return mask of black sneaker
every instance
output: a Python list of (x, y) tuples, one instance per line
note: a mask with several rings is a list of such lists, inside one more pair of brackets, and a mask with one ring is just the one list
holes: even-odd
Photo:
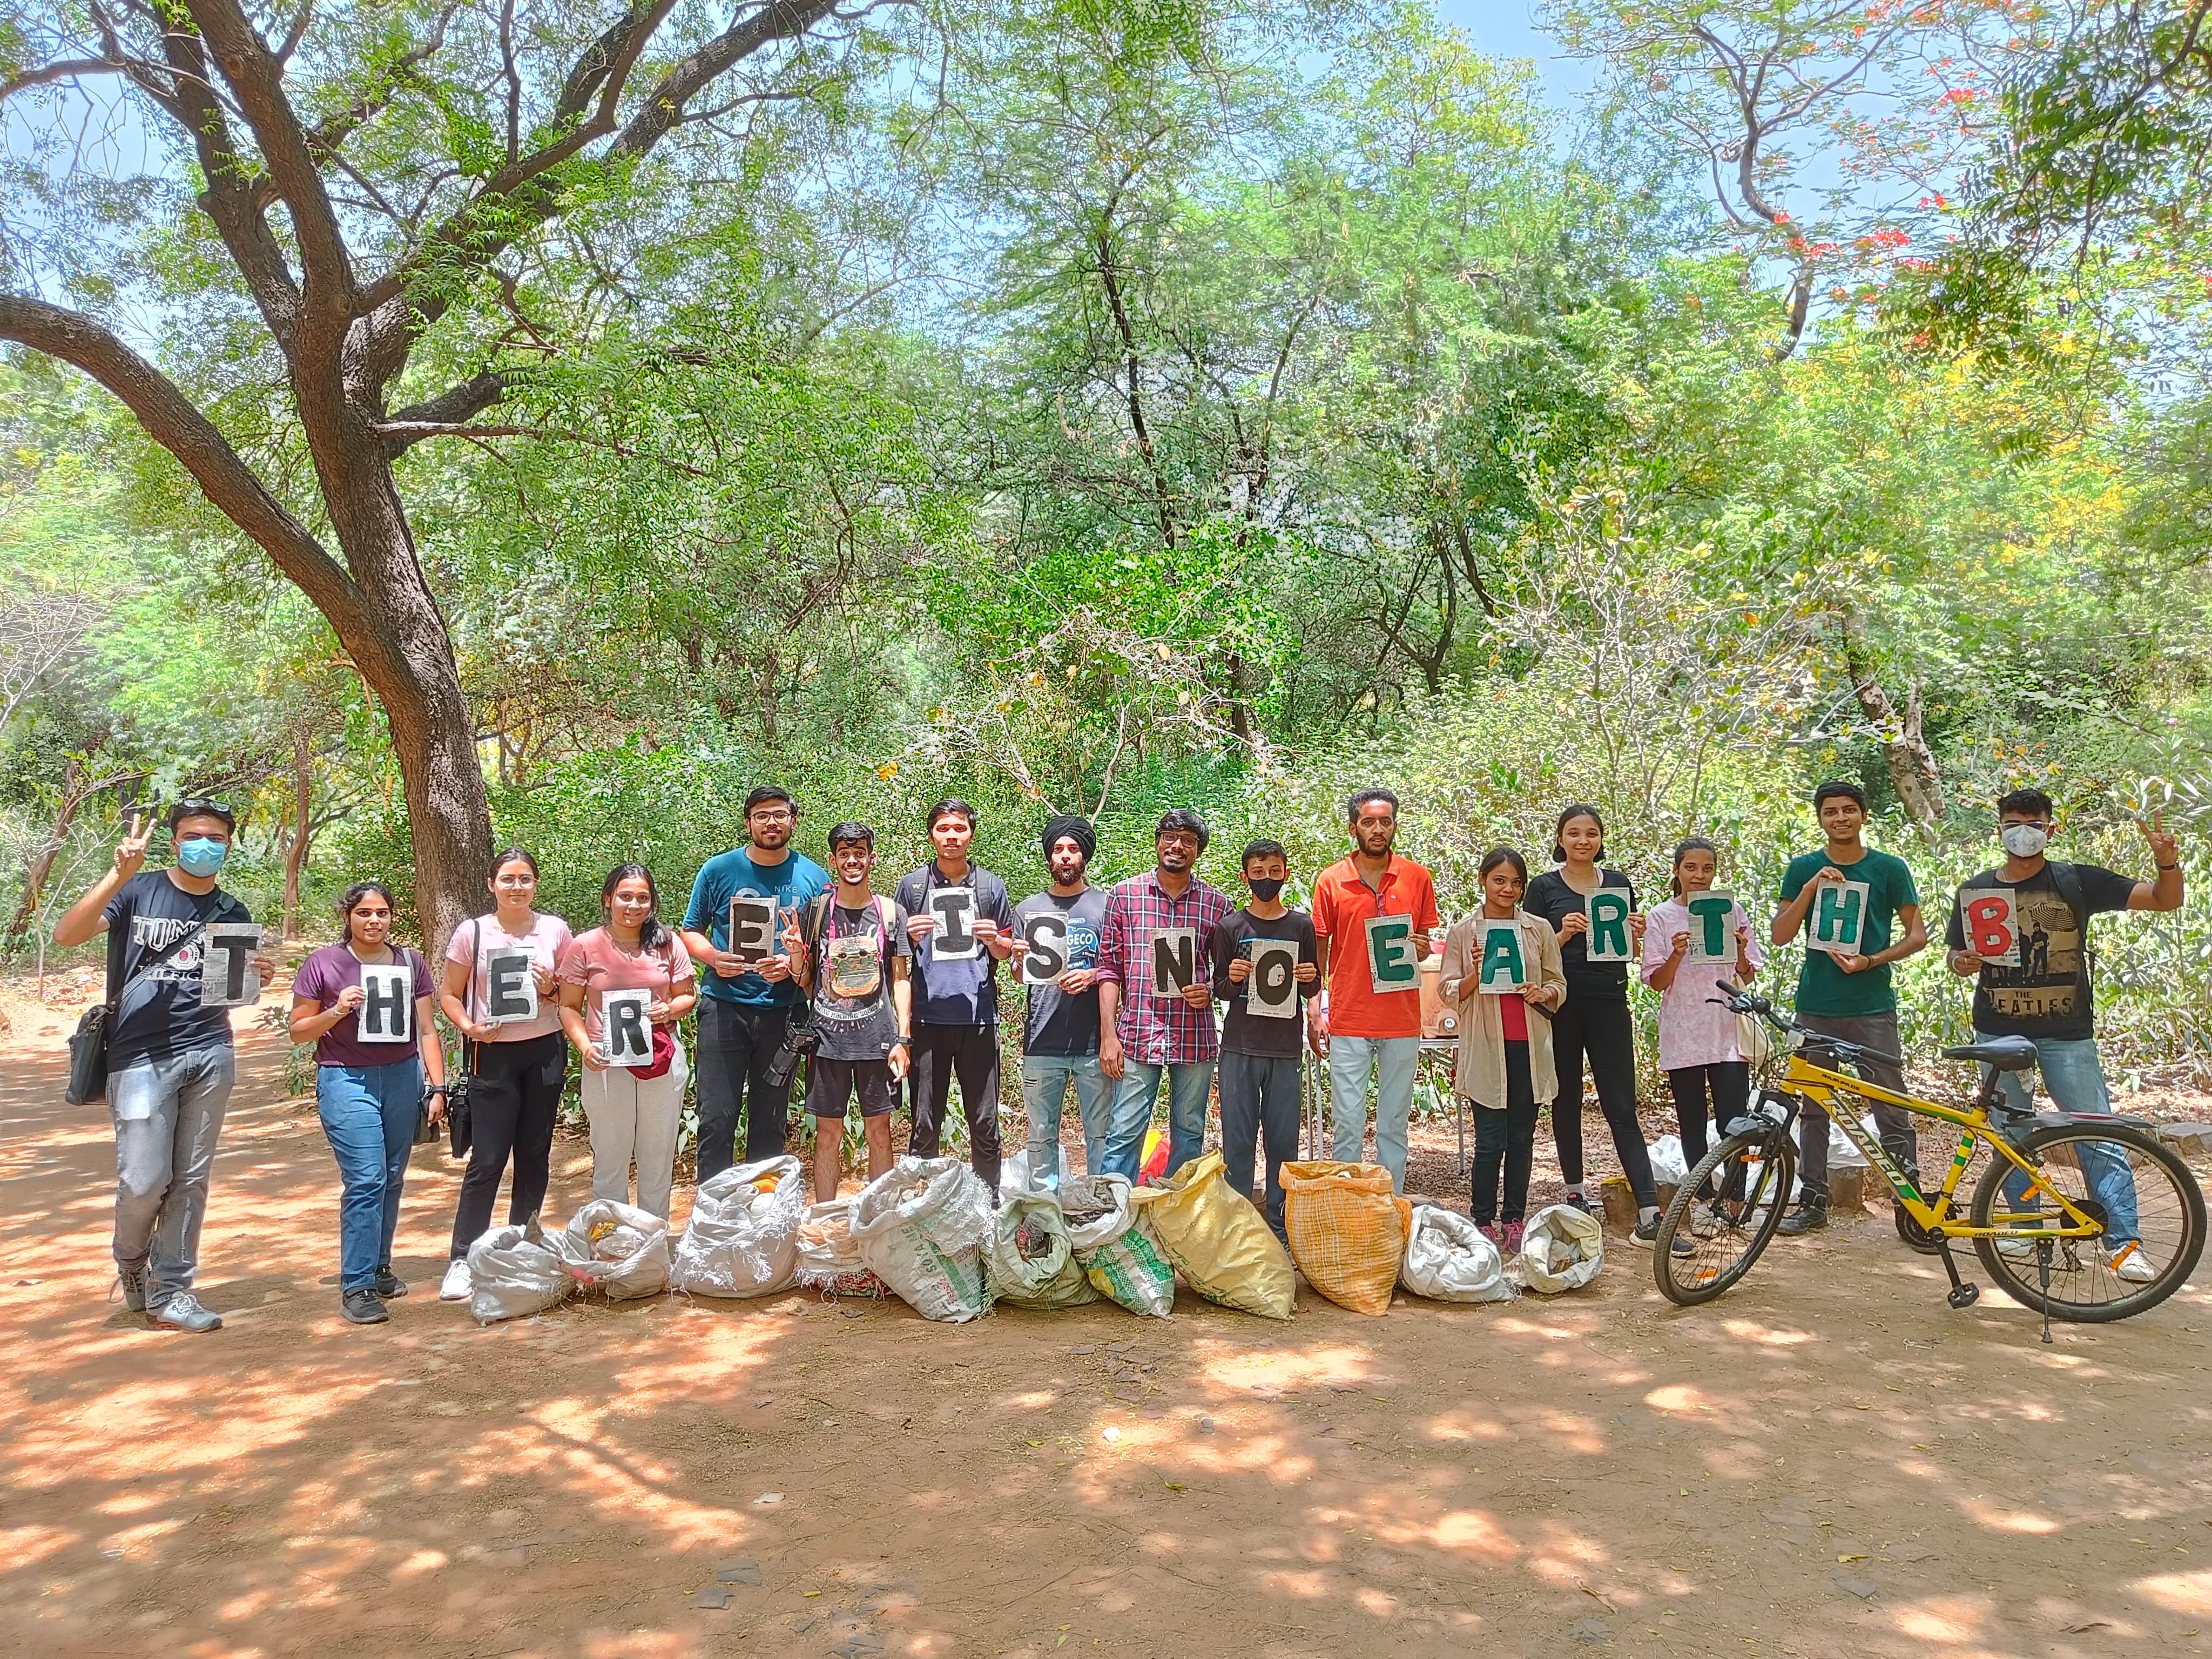
[(388, 1266), (377, 1268), (373, 1288), (379, 1297), (386, 1301), (404, 1297), (410, 1292), (408, 1285), (392, 1273)]
[[(1631, 1231), (1632, 1240), (1647, 1248), (1655, 1248), (1660, 1218), (1639, 1223)], [(1669, 1254), (1679, 1258), (1690, 1256), (1695, 1254), (1695, 1246), (1678, 1231), (1671, 1243)]]
[(390, 1316), (374, 1288), (362, 1287), (343, 1293), (341, 1310), (343, 1316), (349, 1322), (364, 1325), (387, 1322)]
[(1587, 1214), (1596, 1213), (1595, 1208), (1584, 1195), (1570, 1190), (1560, 1201), (1565, 1206)]
[(1826, 1202), (1804, 1201), (1796, 1206), (1780, 1222), (1777, 1231), (1784, 1236), (1799, 1236), (1808, 1232), (1824, 1230), (1829, 1225), (1829, 1211)]

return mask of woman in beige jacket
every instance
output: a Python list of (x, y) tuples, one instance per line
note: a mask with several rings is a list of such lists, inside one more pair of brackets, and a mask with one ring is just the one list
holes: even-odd
[[(1454, 1088), (1473, 1105), (1476, 1134), (1471, 1214), (1483, 1231), (1509, 1253), (1520, 1248), (1531, 1170), (1534, 1134), (1540, 1109), (1554, 1100), (1558, 1088), (1549, 1020), (1568, 994), (1557, 937), (1549, 922), (1519, 908), (1528, 879), (1526, 861), (1510, 848), (1488, 853), (1479, 868), (1481, 909), (1449, 928), (1444, 944), (1440, 988), (1459, 1006), (1461, 1039)], [(1504, 1165), (1503, 1231), (1497, 1225), (1500, 1163)], [(1491, 969), (1491, 991), (1481, 989), (1486, 964)]]

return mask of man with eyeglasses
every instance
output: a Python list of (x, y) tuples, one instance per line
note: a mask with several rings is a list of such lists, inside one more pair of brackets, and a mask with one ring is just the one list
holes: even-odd
[[(248, 908), (217, 884), (233, 841), (236, 817), (221, 802), (195, 798), (177, 801), (167, 817), (176, 862), (164, 871), (143, 870), (155, 824), (135, 811), (108, 872), (56, 922), (53, 943), (66, 949), (108, 933), (106, 993), (114, 1005), (109, 1023), (107, 1098), (117, 1145), (113, 1252), (125, 1307), (161, 1327), (197, 1334), (216, 1330), (223, 1322), (191, 1294), (212, 1163), (236, 1073), (228, 1008), (204, 1004), (202, 988), (210, 925), (252, 922)], [(264, 982), (275, 974), (274, 962), (256, 953), (252, 966)]]

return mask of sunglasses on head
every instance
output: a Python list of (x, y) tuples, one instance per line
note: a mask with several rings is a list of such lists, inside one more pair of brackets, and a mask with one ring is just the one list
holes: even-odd
[(222, 819), (227, 825), (235, 823), (235, 815), (229, 804), (210, 798), (188, 796), (173, 803), (167, 815), (167, 822), (172, 831), (185, 818), (197, 816), (211, 816)]

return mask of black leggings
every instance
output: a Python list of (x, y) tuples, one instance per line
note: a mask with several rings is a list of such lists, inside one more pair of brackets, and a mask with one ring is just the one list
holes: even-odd
[(957, 1076), (970, 1142), (972, 1168), (995, 1194), (1001, 1170), (999, 1091), (1000, 1063), (997, 1025), (939, 1025), (916, 1023), (914, 1028), (908, 1084), (913, 1125), (908, 1151), (915, 1157), (939, 1156), (941, 1126), (953, 1079)]
[(490, 1226), (496, 1194), (511, 1154), (514, 1164), (508, 1224), (520, 1224), (542, 1210), (550, 1181), (550, 1154), (567, 1066), (568, 1041), (557, 1033), (516, 1042), (475, 1044), (475, 1070), (469, 1093), (472, 1147), (461, 1188), (448, 1256), (459, 1260)]
[(1746, 1115), (1748, 1106), (1750, 1068), (1747, 1061), (1711, 1063), (1670, 1071), (1666, 1075), (1675, 1107), (1686, 1165), (1693, 1169), (1708, 1150), (1706, 1123), (1708, 1093), (1716, 1140), (1725, 1136), (1728, 1125)]
[(1637, 1109), (1632, 1015), (1626, 1001), (1592, 997), (1573, 990), (1553, 1019), (1552, 1038), (1560, 1091), (1553, 1106), (1553, 1133), (1564, 1182), (1577, 1186), (1584, 1178), (1583, 1133), (1583, 1074), (1585, 1058), (1620, 1161), (1639, 1207), (1656, 1206), (1656, 1187)]
[(1533, 1158), (1533, 1145), (1539, 1104), (1534, 1098), (1527, 1042), (1508, 1040), (1504, 1045), (1508, 1103), (1503, 1109), (1473, 1103), (1476, 1136), (1470, 1212), (1476, 1223), (1487, 1226), (1497, 1218), (1500, 1164), (1504, 1166), (1503, 1219), (1510, 1224), (1524, 1220)]

